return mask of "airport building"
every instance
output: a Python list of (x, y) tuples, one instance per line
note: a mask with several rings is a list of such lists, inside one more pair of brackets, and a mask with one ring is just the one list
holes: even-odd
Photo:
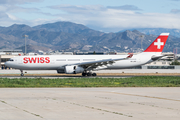
[(12, 50), (10, 49), (1, 49), (0, 52), (0, 69), (10, 69), (12, 68), (8, 68), (3, 64), (11, 58), (21, 55), (23, 55), (23, 51), (19, 49)]
[(16, 55), (23, 54), (23, 51), (19, 49), (12, 50), (8, 49), (3, 50), (5, 49), (1, 49), (0, 51), (0, 55)]
[(0, 55), (0, 69), (12, 69), (7, 67), (4, 65), (5, 62), (9, 60), (9, 59), (17, 56), (18, 55)]

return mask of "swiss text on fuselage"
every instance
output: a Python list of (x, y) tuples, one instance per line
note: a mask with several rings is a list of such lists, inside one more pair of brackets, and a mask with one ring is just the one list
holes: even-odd
[(50, 63), (50, 58), (48, 57), (24, 57), (23, 59), (23, 63), (27, 64), (28, 63)]

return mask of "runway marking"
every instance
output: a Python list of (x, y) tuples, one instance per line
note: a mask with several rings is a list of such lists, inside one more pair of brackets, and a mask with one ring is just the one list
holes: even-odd
[[(62, 102), (67, 103), (73, 105), (79, 106), (87, 108), (101, 111), (114, 114), (119, 115), (120, 115), (128, 117), (132, 117), (134, 116), (124, 114), (119, 112), (115, 112), (111, 111), (98, 108), (89, 106), (76, 103), (72, 102), (64, 101), (64, 100), (60, 102)], [(46, 97), (46, 98), (54, 100), (58, 100), (58, 98), (54, 98)]]
[[(147, 105), (143, 103), (138, 103), (138, 102), (129, 102), (133, 104), (144, 105), (144, 106), (157, 107), (157, 108), (169, 109), (169, 110), (176, 110), (176, 111), (179, 111), (179, 109), (174, 109), (174, 108), (165, 108), (165, 107), (156, 106), (156, 105)], [(98, 96), (94, 96), (98, 98), (102, 98), (102, 99), (112, 99), (107, 97), (98, 97)], [(132, 95), (132, 94), (119, 93), (124, 95)], [(167, 100), (174, 100), (174, 101), (180, 101), (180, 100), (168, 99)], [(151, 96), (148, 96), (148, 97), (150, 97), (150, 98), (157, 98), (157, 97), (151, 97)], [(140, 96), (140, 95), (133, 95), (133, 96)], [(110, 91), (114, 93), (115, 91)], [(161, 99), (166, 99), (166, 98), (161, 98)], [(142, 96), (141, 96), (142, 97)], [(146, 96), (147, 97), (147, 96)], [(159, 98), (159, 97), (158, 97)]]
[(69, 103), (70, 104), (79, 106), (84, 107), (91, 109), (97, 110), (109, 113), (111, 113), (124, 116), (128, 117), (132, 117), (134, 116), (123, 114), (124, 113), (115, 112), (111, 111), (98, 108), (89, 106), (87, 106), (75, 103), (64, 101), (62, 102)]
[(30, 114), (35, 116), (38, 117), (42, 118), (43, 120), (43, 117), (34, 113), (32, 113), (28, 111), (17, 107), (6, 102), (2, 100), (0, 100), (0, 102), (4, 103), (5, 104), (15, 108), (23, 111)]
[(162, 107), (155, 105), (149, 105), (142, 103), (135, 102), (131, 102), (129, 103), (135, 104), (147, 106), (160, 108), (165, 109), (172, 110), (179, 111), (179, 109), (169, 108)]
[(180, 100), (171, 99), (167, 98), (157, 97), (150, 96), (142, 95), (130, 94), (126, 93), (112, 92), (107, 92), (110, 93), (118, 94), (125, 95), (133, 96), (144, 97), (149, 98), (160, 99), (173, 101), (180, 102)]

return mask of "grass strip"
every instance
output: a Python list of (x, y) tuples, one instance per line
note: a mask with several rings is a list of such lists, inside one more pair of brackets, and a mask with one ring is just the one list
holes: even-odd
[(12, 79), (6, 78), (0, 78), (0, 87), (3, 88), (8, 87), (12, 88), (17, 87), (29, 88), (34, 87), (180, 87), (180, 77), (172, 76), (173, 77), (154, 76), (143, 76), (139, 77), (123, 78), (84, 78), (86, 77), (78, 78), (67, 78), (53, 79), (35, 78), (16, 78)]

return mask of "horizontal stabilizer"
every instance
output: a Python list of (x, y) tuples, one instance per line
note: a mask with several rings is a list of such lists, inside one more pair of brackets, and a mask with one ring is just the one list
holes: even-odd
[(164, 54), (166, 55), (161, 55), (157, 56), (157, 55), (151, 57), (152, 60), (154, 61), (166, 56), (174, 56), (174, 54)]

